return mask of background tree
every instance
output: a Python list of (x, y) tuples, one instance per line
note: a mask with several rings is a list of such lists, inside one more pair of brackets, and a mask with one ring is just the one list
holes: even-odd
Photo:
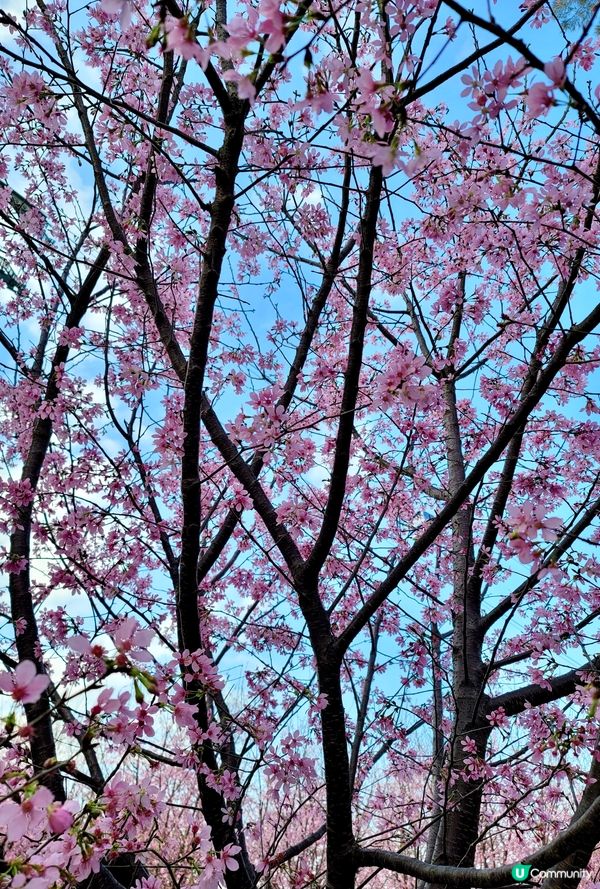
[(594, 4), (588, 0), (561, 0), (555, 5), (554, 11), (560, 21), (565, 27), (575, 29), (590, 18), (593, 14), (594, 8)]
[(575, 33), (561, 30), (564, 7), (537, 0), (490, 11), (452, 1), (252, 3), (184, 6), (113, 0), (81, 6), (38, 1), (2, 12), (0, 227), (2, 231), (2, 499), (8, 585), (3, 613), (2, 884), (17, 889), (55, 886), (226, 889), (389, 886), (503, 886), (517, 861), (571, 872), (546, 886), (577, 886), (600, 840), (598, 701), (599, 676), (597, 326), (600, 88), (594, 85), (598, 4), (588, 4)]

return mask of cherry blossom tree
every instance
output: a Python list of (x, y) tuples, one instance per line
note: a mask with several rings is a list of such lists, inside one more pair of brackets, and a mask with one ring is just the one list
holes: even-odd
[(76, 886), (88, 889), (260, 889), (506, 886), (517, 863), (536, 868), (545, 887), (600, 886), (595, 851), (600, 841), (599, 466), (597, 301), (600, 101), (596, 62), (600, 3), (584, 3), (565, 30), (565, 4), (551, 0), (474, 4), (456, 0), (241, 0), (235, 2), (25, 0), (0, 12), (0, 263), (3, 555), (0, 798), (0, 886), (24, 889)]

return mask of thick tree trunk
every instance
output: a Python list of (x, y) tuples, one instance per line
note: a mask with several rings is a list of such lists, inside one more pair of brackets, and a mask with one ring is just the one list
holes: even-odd
[(356, 872), (354, 853), (355, 844), (352, 825), (350, 763), (346, 738), (345, 717), (338, 666), (326, 663), (319, 666), (319, 693), (327, 695), (327, 706), (321, 713), (327, 808), (327, 876), (326, 889), (354, 889)]
[[(211, 215), (211, 222), (203, 258), (199, 290), (184, 385), (183, 433), (184, 439), (181, 472), (181, 488), (183, 515), (177, 596), (176, 602), (180, 650), (198, 651), (203, 648), (198, 602), (198, 567), (200, 555), (201, 502), (200, 453), (200, 433), (202, 414), (202, 398), (214, 309), (233, 208), (235, 183), (244, 134), (244, 114), (238, 113), (228, 121), (216, 171), (216, 186)], [(235, 827), (223, 822), (224, 797), (209, 785), (202, 770), (198, 770), (197, 780), (203, 814), (209, 827), (215, 849), (220, 852), (228, 844), (239, 844), (242, 850), (238, 856), (240, 867), (237, 871), (227, 870), (224, 877), (227, 889), (250, 889), (255, 885), (256, 877), (244, 840)], [(190, 702), (197, 705), (197, 720), (200, 728), (206, 733), (211, 719), (205, 692), (200, 683), (186, 681), (186, 689)], [(198, 747), (198, 754), (205, 765), (216, 775), (220, 767), (216, 750), (208, 740)]]
[[(438, 864), (470, 867), (474, 865), (477, 838), (479, 833), (479, 824), (483, 786), (482, 779), (468, 780), (458, 777), (448, 789), (444, 803), (444, 814), (432, 863)], [(454, 774), (465, 769), (465, 759), (470, 756), (484, 759), (491, 728), (485, 727), (473, 730), (472, 726), (457, 724), (457, 737), (453, 743), (451, 769)], [(467, 735), (476, 742), (476, 753), (465, 753), (461, 743)], [(463, 705), (466, 709), (471, 705), (472, 701), (464, 700)]]
[[(471, 780), (465, 777), (467, 758), (472, 757), (484, 760), (491, 727), (486, 723), (482, 724), (479, 716), (486, 701), (483, 691), (485, 672), (482, 657), (480, 622), (481, 613), (479, 591), (469, 583), (474, 557), (471, 535), (471, 509), (467, 503), (456, 514), (452, 524), (453, 599), (455, 616), (452, 641), (454, 718), (454, 730), (451, 742), (442, 819), (437, 834), (433, 864), (469, 867), (473, 865), (479, 828), (483, 783), (479, 776)], [(447, 380), (444, 387), (446, 403), (445, 426), (447, 449), (449, 495), (453, 496), (465, 481), (465, 471), (454, 381)], [(463, 745), (468, 736), (475, 744), (475, 752), (468, 752)], [(459, 335), (460, 319), (458, 313), (455, 322), (455, 334)]]

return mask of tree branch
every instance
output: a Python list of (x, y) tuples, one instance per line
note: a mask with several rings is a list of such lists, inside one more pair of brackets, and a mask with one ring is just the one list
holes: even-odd
[[(512, 864), (496, 868), (465, 868), (427, 864), (416, 859), (393, 852), (380, 849), (358, 847), (356, 851), (357, 863), (359, 867), (380, 867), (438, 885), (468, 889), (475, 887), (483, 889), (497, 889), (497, 887), (514, 886), (512, 875)], [(572, 824), (547, 845), (536, 852), (522, 859), (522, 863), (541, 869), (549, 869), (570, 854), (595, 825), (600, 817), (600, 798), (597, 798), (580, 818)]]
[(511, 440), (516, 431), (534, 410), (563, 366), (572, 348), (584, 339), (600, 322), (600, 304), (581, 323), (573, 325), (564, 336), (544, 369), (539, 374), (536, 383), (523, 399), (519, 407), (505, 424), (502, 431), (483, 457), (478, 462), (468, 476), (465, 482), (447, 504), (429, 524), (427, 528), (408, 553), (390, 572), (353, 618), (338, 638), (339, 651), (345, 651), (367, 622), (421, 556), (429, 547), (493, 465)]

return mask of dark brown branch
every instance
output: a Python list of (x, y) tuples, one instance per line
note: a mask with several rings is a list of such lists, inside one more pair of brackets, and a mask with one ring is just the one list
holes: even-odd
[(495, 441), (469, 474), (465, 482), (448, 503), (429, 524), (427, 528), (408, 553), (391, 571), (350, 622), (338, 639), (340, 651), (344, 652), (364, 626), (420, 557), (429, 547), (493, 465), (509, 443), (517, 430), (531, 414), (562, 368), (571, 350), (587, 336), (600, 322), (600, 304), (581, 323), (573, 325), (564, 336), (544, 369), (540, 372), (536, 383), (526, 395)]
[(320, 840), (326, 833), (326, 823), (323, 823), (319, 828), (297, 843), (289, 847), (285, 851), (274, 856), (270, 863), (272, 869), (293, 859)]
[(486, 708), (488, 713), (501, 707), (505, 711), (507, 716), (515, 716), (524, 711), (527, 704), (536, 707), (559, 699), (573, 693), (577, 687), (582, 685), (581, 674), (590, 672), (597, 673), (600, 668), (600, 659), (596, 658), (581, 666), (559, 676), (548, 679), (547, 683), (550, 687), (533, 684), (502, 694), (488, 700)]
[(356, 292), (339, 422), (329, 492), (320, 532), (306, 563), (305, 571), (307, 579), (316, 577), (322, 568), (336, 536), (345, 494), (356, 405), (359, 392), (359, 383), (372, 282), (373, 256), (383, 181), (381, 167), (374, 167), (371, 172), (365, 212), (361, 225), (360, 256), (356, 287)]
[(482, 618), (479, 631), (484, 634), (499, 620), (517, 606), (526, 594), (535, 587), (539, 580), (541, 572), (550, 565), (556, 563), (567, 551), (594, 519), (600, 516), (600, 498), (597, 498), (578, 521), (556, 541), (546, 554), (540, 567), (515, 590), (507, 596)]
[[(460, 16), (463, 21), (469, 22), (493, 34), (497, 35), (504, 45), (508, 44), (518, 51), (529, 64), (533, 68), (543, 71), (545, 63), (535, 55), (524, 41), (514, 36), (515, 30), (508, 31), (494, 21), (484, 19), (472, 11), (466, 9), (454, 0), (444, 0), (445, 4)], [(594, 128), (596, 133), (600, 135), (600, 117), (571, 81), (567, 77), (562, 88), (569, 96), (575, 106), (583, 116), (587, 118)]]
[[(497, 887), (514, 886), (514, 880), (511, 875), (512, 864), (496, 868), (467, 868), (431, 865), (410, 857), (393, 852), (380, 849), (359, 847), (356, 851), (358, 867), (380, 867), (423, 880), (436, 885), (455, 887), (493, 889)], [(525, 857), (521, 862), (542, 869), (549, 869), (573, 852), (600, 817), (600, 797), (590, 805), (585, 814), (547, 845), (531, 855)]]
[[(16, 634), (16, 644), (19, 660), (32, 660), (40, 673), (45, 669), (38, 655), (39, 636), (30, 584), (30, 558), (31, 532), (34, 498), (30, 502), (19, 507), (17, 520), (10, 538), (10, 560), (14, 562), (24, 561), (24, 568), (18, 573), (11, 573), (9, 581), (12, 620), (15, 626), (23, 626), (23, 631)], [(56, 750), (50, 713), (50, 695), (46, 691), (36, 703), (26, 704), (25, 708), (28, 724), (36, 726), (31, 742), (31, 750), (34, 769), (38, 772), (46, 770), (41, 780), (50, 788), (57, 800), (65, 800), (64, 786), (58, 769), (47, 771), (47, 762), (56, 761)], [(51, 415), (36, 418), (33, 428), (31, 442), (20, 480), (29, 482), (31, 491), (35, 494), (53, 431)], [(99, 253), (75, 299), (65, 321), (65, 328), (70, 329), (78, 326), (87, 311), (95, 288), (103, 272), (109, 257), (108, 248), (102, 248)], [(54, 354), (44, 397), (46, 403), (54, 402), (59, 393), (59, 367), (67, 362), (69, 351), (69, 345), (59, 345)]]
[[(585, 870), (597, 845), (600, 841), (600, 819), (598, 819), (580, 839), (569, 855), (556, 864), (554, 870), (574, 874)], [(600, 798), (600, 733), (595, 748), (592, 754), (592, 761), (587, 777), (586, 785), (579, 804), (571, 820), (571, 824), (575, 824), (588, 812), (590, 807)], [(542, 889), (575, 889), (581, 881), (580, 877), (552, 876), (546, 878), (542, 884)]]
[[(235, 182), (244, 135), (244, 117), (238, 114), (228, 116), (216, 171), (216, 185), (209, 230), (205, 245), (184, 384), (183, 433), (183, 452), (181, 466), (181, 497), (183, 509), (181, 532), (181, 547), (176, 603), (179, 644), (180, 650), (198, 651), (206, 647), (202, 636), (198, 603), (198, 587), (197, 572), (200, 549), (201, 512), (200, 455), (200, 434), (203, 404), (202, 396), (213, 317), (221, 271), (233, 209)], [(238, 841), (242, 848), (239, 870), (227, 873), (226, 881), (229, 889), (250, 889), (255, 879), (254, 869), (245, 851), (245, 843), (234, 827), (223, 821), (224, 798), (210, 785), (202, 771), (198, 771), (197, 778), (203, 814), (210, 828), (214, 847), (220, 851), (229, 843)], [(208, 730), (211, 717), (207, 699), (200, 682), (184, 679), (188, 699), (197, 705), (197, 722), (203, 733)], [(197, 753), (212, 773), (219, 770), (213, 742), (206, 741), (197, 748)], [(164, 324), (161, 336), (172, 337), (171, 325)], [(153, 278), (147, 281), (153, 294), (155, 287)], [(170, 344), (172, 352), (180, 347)]]
[[(439, 87), (456, 75), (466, 70), (477, 61), (505, 44), (505, 36), (502, 36), (470, 54), (469, 56), (444, 71), (427, 83), (415, 88), (410, 95), (410, 101), (416, 101)], [(546, 2), (546, 0), (537, 0), (527, 11), (511, 28), (506, 30), (505, 35), (515, 34), (525, 25)]]
[(213, 443), (231, 471), (245, 488), (252, 500), (254, 506), (293, 575), (297, 575), (304, 563), (300, 553), (288, 530), (278, 519), (276, 511), (250, 466), (243, 459), (222, 426), (206, 395), (201, 397), (202, 413), (202, 421)]
[[(344, 178), (342, 185), (342, 198), (335, 238), (330, 258), (323, 271), (323, 279), (312, 303), (281, 395), (276, 405), (287, 410), (292, 401), (300, 374), (308, 356), (324, 308), (329, 297), (341, 263), (350, 255), (355, 243), (353, 237), (343, 246), (349, 203), (350, 181), (352, 169), (351, 160), (347, 155), (345, 162)], [(221, 554), (229, 540), (240, 518), (238, 510), (231, 509), (215, 537), (199, 559), (198, 570), (198, 582), (204, 579)], [(265, 451), (258, 451), (250, 462), (251, 471), (258, 478), (264, 463)]]

